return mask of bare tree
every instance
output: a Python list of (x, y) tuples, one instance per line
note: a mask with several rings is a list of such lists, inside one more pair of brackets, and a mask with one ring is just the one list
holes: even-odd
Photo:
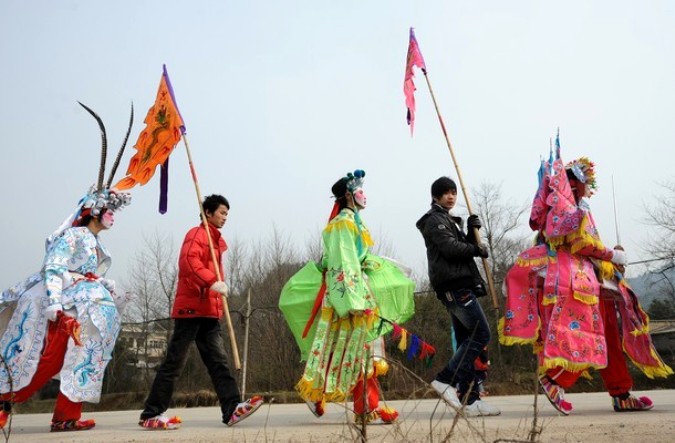
[(500, 287), (507, 270), (512, 266), (519, 252), (525, 249), (527, 242), (528, 235), (522, 231), (522, 217), (530, 207), (525, 203), (515, 204), (504, 200), (501, 191), (501, 185), (487, 182), (483, 182), (478, 190), (473, 191), (473, 196), (483, 227), (480, 232), (485, 237), (490, 254), (491, 269), (497, 287)]
[[(666, 298), (667, 303), (675, 302), (675, 284), (673, 280), (675, 265), (675, 181), (661, 184), (664, 193), (657, 197), (657, 204), (653, 207), (646, 207), (646, 223), (652, 226), (656, 234), (647, 243), (646, 250), (652, 258), (646, 261), (651, 274), (648, 284), (651, 290), (658, 294), (660, 299)], [(659, 305), (653, 308), (658, 309)]]
[[(177, 282), (177, 261), (176, 250), (170, 236), (156, 233), (145, 236), (142, 249), (137, 251), (125, 286), (134, 296), (127, 307), (123, 317), (125, 321), (119, 340), (125, 343), (123, 347), (117, 346), (120, 351), (115, 358), (124, 360), (124, 365), (134, 364), (144, 366), (142, 375), (146, 382), (151, 382), (155, 373), (149, 368), (161, 358), (172, 331), (172, 323), (169, 319)], [(163, 336), (165, 340), (157, 340), (158, 335)], [(125, 354), (129, 352), (135, 352), (133, 356)], [(113, 363), (113, 368), (119, 367)]]
[(660, 184), (664, 191), (662, 195), (658, 196), (656, 205), (652, 207), (647, 206), (645, 209), (647, 216), (645, 221), (655, 229), (656, 236), (649, 241), (646, 249), (655, 259), (673, 260), (675, 256), (675, 181)]
[[(290, 278), (304, 263), (301, 257), (301, 250), (295, 246), (289, 238), (273, 227), (272, 235), (268, 238), (248, 247), (249, 253), (243, 254), (243, 247), (230, 250), (230, 264), (235, 263), (241, 264), (235, 274), (231, 274), (233, 288), (239, 288), (241, 297), (234, 296), (230, 298), (230, 310), (238, 315), (233, 316), (239, 343), (243, 343), (244, 326), (246, 321), (250, 322), (247, 383), (253, 390), (260, 389), (265, 391), (286, 390), (295, 383), (295, 378), (300, 374), (299, 353), (295, 342), (278, 307), (279, 296), (284, 285)], [(248, 319), (245, 294), (250, 288), (251, 294), (251, 309)]]

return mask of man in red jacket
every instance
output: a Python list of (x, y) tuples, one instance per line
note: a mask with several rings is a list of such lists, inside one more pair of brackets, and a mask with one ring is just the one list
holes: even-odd
[[(223, 297), (227, 296), (227, 286), (223, 281), (219, 281), (205, 228), (202, 223), (186, 234), (180, 253), (177, 290), (171, 316), (174, 320), (175, 326), (164, 361), (158, 370), (144, 409), (140, 416), (139, 426), (150, 429), (168, 430), (180, 428), (181, 419), (177, 417), (167, 417), (164, 413), (167, 409), (175, 387), (175, 383), (183, 369), (190, 344), (195, 341), (202, 360), (207, 368), (221, 406), (223, 421), (230, 427), (255, 412), (263, 403), (262, 397), (255, 396), (243, 402), (235, 379), (228, 369), (219, 319), (223, 316)], [(227, 246), (219, 231), (226, 222), (230, 207), (228, 202), (222, 195), (209, 195), (202, 204), (207, 219), (211, 240), (216, 256), (220, 275), (224, 275), (221, 260)]]

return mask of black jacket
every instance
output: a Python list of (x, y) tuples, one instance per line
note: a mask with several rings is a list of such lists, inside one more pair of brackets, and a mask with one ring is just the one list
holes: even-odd
[(474, 259), (478, 254), (478, 247), (471, 241), (467, 237), (461, 228), (463, 224), (461, 218), (451, 216), (447, 210), (436, 204), (432, 204), (431, 209), (417, 221), (416, 226), (423, 235), (427, 252), (429, 278), (432, 286), (439, 296), (448, 290), (469, 289), (473, 290), (477, 296), (485, 295), (485, 286)]

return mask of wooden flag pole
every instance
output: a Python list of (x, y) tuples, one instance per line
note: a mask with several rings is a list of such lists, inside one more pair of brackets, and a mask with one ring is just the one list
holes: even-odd
[[(467, 207), (469, 214), (473, 214), (473, 212), (470, 201), (454, 151), (451, 143), (441, 114), (431, 85), (426, 69), (422, 69), (441, 127), (457, 174), (457, 175)], [(488, 290), (491, 296), (494, 308), (499, 310), (499, 304), (493, 282), (492, 275), (488, 262), (486, 258), (481, 258), (485, 272), (488, 285)], [(474, 227), (474, 233), (477, 243), (480, 245), (481, 241), (478, 229)]]
[[(210, 253), (218, 281), (223, 281), (213, 242), (211, 238), (207, 219), (202, 204), (202, 198), (200, 190), (187, 139), (184, 133), (182, 137), (184, 142), (188, 159), (190, 170), (195, 188), (202, 222), (207, 234)], [(231, 344), (234, 361), (236, 371), (241, 369), (241, 364), (238, 349), (227, 302), (227, 297), (223, 296), (222, 298), (225, 317)]]

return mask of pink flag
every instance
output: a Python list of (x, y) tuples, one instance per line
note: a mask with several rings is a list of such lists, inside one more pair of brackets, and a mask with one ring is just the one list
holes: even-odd
[(412, 137), (413, 132), (415, 115), (415, 102), (414, 93), (416, 89), (413, 79), (414, 76), (413, 67), (416, 66), (421, 69), (426, 75), (426, 68), (424, 60), (419, 48), (414, 32), (414, 28), (410, 27), (409, 45), (407, 55), (404, 85), (404, 92), (406, 100), (407, 112), (407, 122), (410, 127)]

